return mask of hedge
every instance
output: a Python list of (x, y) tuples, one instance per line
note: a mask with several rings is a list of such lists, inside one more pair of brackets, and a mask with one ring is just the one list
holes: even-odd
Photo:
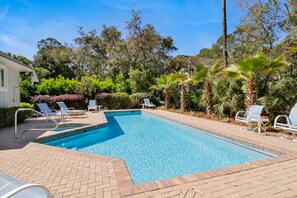
[(68, 107), (72, 107), (78, 109), (85, 109), (86, 107), (86, 100), (84, 96), (79, 94), (66, 94), (57, 96), (45, 95), (38, 95), (30, 98), (32, 99), (30, 100), (32, 104), (41, 103), (46, 103), (48, 104), (50, 108), (57, 109), (59, 109), (58, 105), (55, 103), (61, 101), (65, 103)]
[(109, 109), (122, 109), (135, 108), (139, 108), (142, 106), (140, 105), (144, 103), (144, 98), (150, 98), (151, 102), (157, 105), (159, 104), (158, 100), (150, 94), (148, 93), (136, 93), (129, 96), (127, 93), (123, 92), (119, 92), (115, 93), (100, 93), (96, 94), (95, 98), (98, 105), (101, 105)]
[(148, 93), (135, 93), (131, 95), (130, 96), (130, 100), (131, 100), (133, 104), (133, 108), (138, 108), (142, 107), (143, 102), (144, 104), (144, 99), (147, 98), (149, 98), (152, 103), (158, 106), (160, 103), (152, 94)]
[[(0, 128), (2, 128), (14, 125), (15, 117), (15, 113), (18, 108), (19, 110), (19, 107), (0, 107)], [(22, 122), (31, 115), (31, 112), (29, 111), (22, 111), (18, 113), (18, 123), (20, 123)], [(32, 105), (26, 103), (24, 104), (25, 103), (21, 104), (21, 107), (26, 108), (32, 108)]]

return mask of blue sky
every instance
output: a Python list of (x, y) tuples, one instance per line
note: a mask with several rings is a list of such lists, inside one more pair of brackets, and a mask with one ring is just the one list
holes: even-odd
[[(131, 8), (142, 11), (143, 23), (151, 23), (162, 36), (170, 36), (174, 39), (175, 45), (179, 50), (172, 55), (180, 54), (191, 55), (197, 54), (201, 48), (210, 47), (222, 33), (221, 10), (221, 0), (0, 0), (0, 51), (9, 52), (32, 59), (37, 50), (36, 43), (43, 38), (52, 37), (63, 43), (70, 43), (74, 38), (78, 36), (77, 29), (78, 26), (83, 26), (86, 31), (93, 29), (100, 31), (103, 24), (110, 26), (115, 26), (125, 34), (125, 22), (131, 18)], [(237, 5), (239, 0), (227, 0), (228, 18), (228, 31), (230, 34), (239, 23), (242, 12)]]

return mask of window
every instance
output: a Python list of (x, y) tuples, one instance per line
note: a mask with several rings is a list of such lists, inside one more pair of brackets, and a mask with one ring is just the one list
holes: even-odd
[(8, 95), (7, 90), (8, 92), (7, 87), (7, 72), (5, 68), (0, 66), (0, 106), (7, 106), (7, 93)]
[(5, 87), (5, 73), (4, 69), (1, 69), (0, 67), (0, 87), (3, 88)]

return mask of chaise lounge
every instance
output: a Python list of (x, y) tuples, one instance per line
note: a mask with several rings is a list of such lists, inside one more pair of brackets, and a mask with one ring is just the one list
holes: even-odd
[(37, 103), (37, 105), (41, 111), (42, 114), (46, 116), (50, 116), (54, 115), (58, 117), (56, 118), (60, 117), (61, 120), (63, 120), (65, 115), (68, 115), (68, 113), (66, 112), (54, 110), (51, 110), (47, 104), (45, 103)]
[(86, 110), (77, 110), (72, 107), (68, 108), (66, 104), (63, 102), (57, 102), (57, 103), (61, 110), (63, 110), (63, 112), (65, 112), (70, 115), (75, 115), (73, 116), (79, 115), (86, 114)]
[(51, 196), (50, 191), (49, 193), (48, 189), (43, 186), (36, 184), (27, 184), (23, 182), (17, 180), (2, 173), (0, 173), (0, 197), (3, 198), (24, 198), (28, 197), (33, 198), (50, 198)]
[(142, 104), (142, 108), (148, 107), (149, 108), (155, 108), (156, 107), (155, 104), (151, 103), (149, 99), (147, 98), (144, 99), (144, 104)]
[[(274, 124), (274, 128), (277, 130), (287, 130), (292, 133), (296, 134), (297, 132), (297, 102), (294, 107), (291, 110), (289, 116), (285, 115), (280, 115), (276, 117)], [(285, 122), (280, 122), (280, 119), (285, 119)]]

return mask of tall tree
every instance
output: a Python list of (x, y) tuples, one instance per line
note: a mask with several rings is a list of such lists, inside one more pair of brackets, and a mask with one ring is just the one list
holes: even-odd
[(157, 84), (151, 87), (154, 89), (159, 89), (163, 90), (165, 98), (165, 107), (167, 110), (170, 106), (170, 90), (172, 87), (173, 86), (177, 84), (178, 80), (177, 75), (173, 73), (172, 73), (168, 75), (162, 75), (158, 78), (156, 80)]
[(71, 63), (72, 49), (66, 45), (62, 45), (60, 42), (53, 38), (46, 38), (48, 39), (43, 39), (39, 41), (37, 45), (38, 49), (37, 53), (34, 57), (34, 65), (46, 69), (49, 73), (50, 71), (49, 77), (56, 77), (59, 75), (61, 75), (65, 77), (70, 78), (74, 77), (74, 75), (73, 71), (71, 67)]
[(257, 74), (267, 75), (283, 67), (284, 66), (284, 62), (281, 57), (279, 57), (271, 61), (266, 57), (259, 53), (253, 56), (249, 56), (245, 55), (242, 61), (235, 65), (233, 65), (227, 68), (226, 71), (227, 76), (234, 79), (244, 79), (246, 82), (246, 99), (245, 103), (246, 105), (246, 109), (249, 109), (250, 106), (256, 103), (258, 96), (256, 86), (256, 80)]
[(227, 21), (226, 4), (226, 0), (222, 0), (222, 11), (223, 27), (223, 57), (224, 65), (226, 68), (228, 64), (228, 60), (227, 43)]
[(269, 53), (273, 48), (279, 41), (281, 34), (283, 30), (284, 21), (284, 8), (279, 0), (243, 0), (239, 2), (242, 9), (247, 11), (239, 26), (238, 26), (234, 32), (235, 37), (237, 40), (239, 46), (242, 46), (242, 51), (250, 55), (255, 54), (260, 48), (265, 53)]
[(215, 76), (219, 74), (222, 70), (223, 68), (220, 61), (216, 61), (213, 65), (211, 69), (206, 68), (205, 66), (201, 64), (197, 64), (195, 69), (195, 73), (193, 75), (191, 79), (191, 81), (193, 84), (197, 84), (203, 82), (204, 89), (204, 93), (206, 108), (206, 112), (207, 114), (211, 114), (214, 113), (214, 109), (213, 96), (212, 88), (214, 79)]
[(186, 96), (187, 92), (186, 87), (189, 82), (189, 77), (185, 72), (183, 69), (181, 70), (177, 73), (178, 81), (179, 81), (178, 83), (180, 91), (180, 111), (182, 112), (186, 111)]

